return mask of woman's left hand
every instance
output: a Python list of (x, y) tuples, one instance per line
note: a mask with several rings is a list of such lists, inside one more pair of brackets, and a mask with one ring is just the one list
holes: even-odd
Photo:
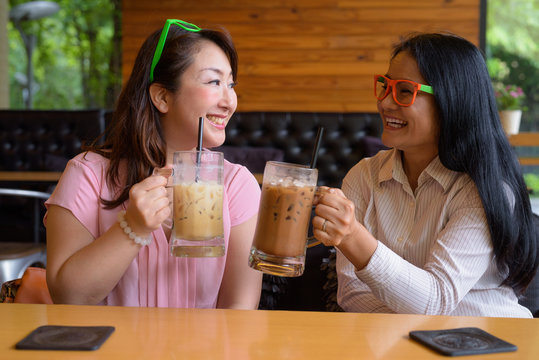
[(356, 232), (359, 225), (355, 217), (355, 207), (352, 201), (349, 200), (339, 188), (320, 187), (314, 201), (316, 215), (312, 221), (314, 237), (327, 246), (338, 246), (352, 234)]

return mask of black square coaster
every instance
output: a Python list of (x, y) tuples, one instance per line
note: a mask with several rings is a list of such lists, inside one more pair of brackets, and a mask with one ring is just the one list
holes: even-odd
[(409, 334), (410, 338), (446, 356), (455, 356), (481, 354), (501, 352), (510, 352), (518, 350), (516, 346), (492, 335), (478, 328), (471, 327), (467, 328), (461, 328), (441, 330), (421, 331), (411, 331)]
[(16, 344), (16, 349), (45, 350), (95, 350), (99, 348), (110, 335), (114, 331), (114, 327), (110, 326), (42, 326), (37, 328)]

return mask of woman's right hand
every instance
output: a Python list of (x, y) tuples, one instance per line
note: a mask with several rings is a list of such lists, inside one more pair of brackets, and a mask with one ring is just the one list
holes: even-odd
[(367, 265), (378, 244), (377, 240), (366, 229), (355, 217), (355, 206), (353, 202), (346, 197), (342, 190), (334, 188), (320, 187), (319, 192), (314, 203), (316, 205), (315, 212), (316, 216), (312, 219), (313, 229), (313, 235), (325, 245), (337, 247), (357, 269), (361, 269)]
[(142, 236), (146, 236), (161, 226), (162, 222), (170, 216), (171, 211), (169, 206), (170, 200), (168, 197), (166, 187), (168, 179), (165, 175), (152, 175), (131, 187), (129, 194), (129, 204), (126, 211), (125, 218), (128, 224), (137, 235)]

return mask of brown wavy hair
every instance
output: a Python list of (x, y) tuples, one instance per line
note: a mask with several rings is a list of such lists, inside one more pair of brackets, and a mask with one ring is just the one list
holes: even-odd
[[(142, 45), (137, 55), (132, 72), (125, 86), (120, 93), (111, 121), (104, 133), (83, 150), (98, 153), (111, 161), (106, 174), (108, 185), (112, 188), (118, 188), (114, 199), (100, 199), (107, 209), (115, 208), (124, 202), (129, 198), (129, 191), (132, 186), (150, 175), (155, 167), (164, 167), (166, 160), (166, 143), (160, 123), (160, 113), (151, 101), (149, 90), (150, 84), (150, 69), (155, 49), (161, 33), (161, 28), (149, 36)], [(172, 24), (169, 30), (161, 57), (154, 70), (154, 83), (158, 83), (171, 92), (175, 93), (181, 85), (179, 81), (180, 77), (192, 63), (194, 55), (199, 52), (201, 42), (209, 40), (213, 42), (223, 50), (231, 65), (233, 80), (237, 80), (237, 53), (229, 33), (225, 29), (217, 30), (204, 29), (198, 32), (190, 32)], [(126, 178), (120, 176), (120, 167), (123, 163), (126, 167)]]

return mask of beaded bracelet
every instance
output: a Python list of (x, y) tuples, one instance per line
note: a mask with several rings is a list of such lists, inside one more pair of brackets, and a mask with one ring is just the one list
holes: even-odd
[(125, 219), (125, 215), (126, 211), (123, 210), (118, 213), (118, 215), (117, 219), (121, 228), (124, 232), (131, 239), (136, 243), (142, 245), (140, 246), (145, 246), (150, 244), (152, 240), (152, 239), (151, 235), (145, 238), (143, 237), (138, 236), (128, 225), (127, 221)]

